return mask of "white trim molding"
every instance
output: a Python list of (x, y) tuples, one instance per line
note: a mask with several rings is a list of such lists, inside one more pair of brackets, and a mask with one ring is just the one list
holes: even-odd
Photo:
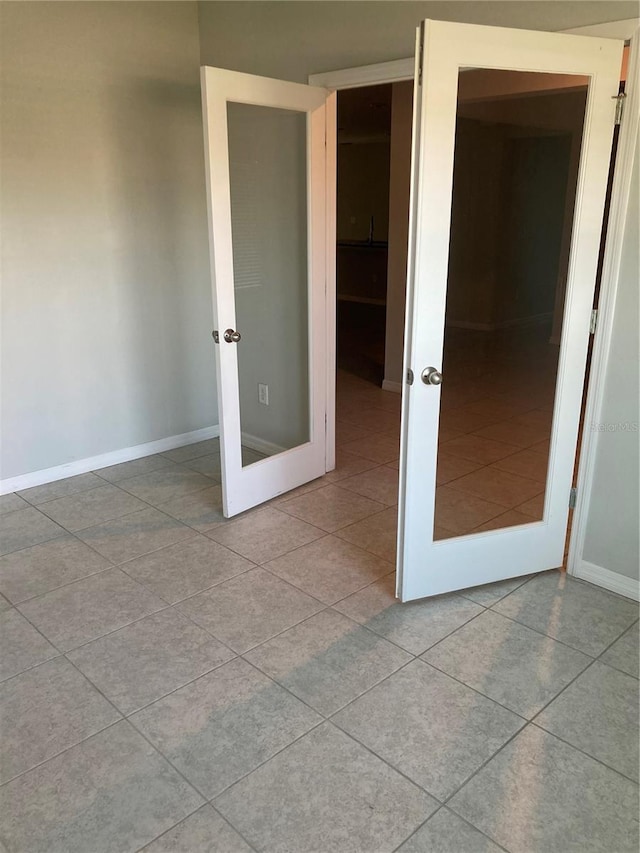
[(382, 390), (397, 393), (402, 393), (402, 383), (392, 380), (384, 379), (382, 385)]
[(637, 601), (640, 600), (640, 586), (639, 581), (621, 574), (583, 560), (579, 564), (573, 575), (577, 578), (584, 580), (623, 596)]
[(310, 75), (308, 79), (310, 85), (321, 86), (330, 89), (345, 89), (366, 86), (382, 85), (403, 80), (413, 80), (415, 68), (414, 57), (409, 57), (370, 65), (338, 70)]
[(326, 129), (325, 133), (326, 153), (325, 190), (326, 194), (325, 229), (326, 264), (325, 268), (326, 361), (325, 472), (333, 471), (336, 466), (336, 386), (337, 284), (336, 257), (337, 213), (337, 93), (333, 92), (327, 99), (326, 110)]
[(219, 425), (197, 430), (114, 451), (17, 476), (0, 480), (0, 495), (11, 493), (97, 470), (114, 465), (182, 447), (219, 436)]

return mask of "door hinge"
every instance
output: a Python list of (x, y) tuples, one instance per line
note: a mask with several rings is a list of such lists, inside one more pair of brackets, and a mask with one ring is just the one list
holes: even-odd
[(216, 344), (219, 344), (219, 334), (218, 330), (213, 330), (212, 332), (212, 336)]
[(616, 102), (614, 122), (615, 125), (621, 125), (624, 110), (624, 106), (625, 100), (627, 96), (624, 92), (622, 92), (612, 97)]
[(419, 55), (418, 60), (418, 86), (422, 85), (423, 69), (424, 43), (424, 32), (425, 26), (423, 20), (420, 25)]
[(409, 368), (406, 373), (406, 381), (408, 385), (412, 385), (414, 381), (414, 375), (413, 370)]
[(598, 315), (598, 309), (593, 309), (591, 313), (590, 324), (589, 328), (590, 334), (594, 335), (597, 327)]
[(569, 508), (573, 510), (576, 506), (577, 498), (577, 490), (574, 486), (570, 491), (569, 502)]

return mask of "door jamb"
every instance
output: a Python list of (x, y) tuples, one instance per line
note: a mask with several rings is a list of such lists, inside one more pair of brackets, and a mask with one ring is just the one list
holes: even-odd
[[(634, 18), (561, 31), (570, 34), (629, 39), (631, 43), (625, 116), (621, 129), (618, 153), (614, 167), (614, 179), (598, 306), (598, 332), (595, 336), (589, 373), (585, 378), (587, 390), (584, 424), (596, 422), (601, 413), (604, 400), (605, 378), (611, 349), (613, 325), (627, 209), (630, 193), (640, 110), (640, 39), (638, 32), (640, 19)], [(335, 468), (335, 434), (336, 278), (335, 274), (336, 174), (337, 128), (333, 109), (331, 127), (327, 128), (327, 175), (327, 247), (332, 256), (328, 257), (326, 294), (327, 302), (327, 471)], [(567, 573), (605, 586), (615, 578), (596, 577), (589, 575), (583, 556), (587, 518), (594, 478), (597, 435), (586, 429), (583, 433), (579, 448), (580, 459), (576, 483), (577, 493), (567, 565)], [(414, 57), (309, 75), (309, 85), (324, 86), (335, 93), (339, 90), (397, 82), (414, 78)]]
[(327, 250), (326, 277), (326, 348), (327, 356), (326, 391), (326, 472), (334, 470), (336, 463), (335, 431), (336, 397), (336, 304), (337, 294), (336, 269), (337, 141), (337, 90), (382, 84), (414, 78), (414, 60), (410, 58), (332, 72), (309, 75), (308, 80), (309, 85), (325, 87), (331, 91), (327, 104), (326, 151), (326, 244)]
[(622, 122), (614, 171), (609, 220), (606, 237), (601, 283), (598, 304), (598, 325), (594, 338), (590, 371), (586, 378), (587, 392), (576, 486), (576, 498), (567, 564), (567, 573), (593, 582), (624, 595), (630, 595), (631, 585), (623, 585), (621, 576), (604, 568), (594, 567), (583, 558), (587, 528), (588, 514), (594, 483), (596, 456), (599, 433), (589, 427), (601, 420), (606, 388), (606, 377), (612, 345), (613, 327), (628, 204), (631, 191), (635, 151), (637, 143), (640, 108), (640, 36), (632, 35), (626, 87), (625, 114)]
[(326, 224), (325, 240), (326, 254), (325, 274), (326, 355), (326, 374), (325, 451), (326, 457), (325, 468), (327, 472), (335, 469), (336, 463), (335, 426), (336, 404), (336, 301), (337, 295), (336, 268), (337, 194), (337, 93), (334, 89), (327, 99), (326, 108), (325, 155), (326, 170), (325, 174), (326, 194), (325, 214)]

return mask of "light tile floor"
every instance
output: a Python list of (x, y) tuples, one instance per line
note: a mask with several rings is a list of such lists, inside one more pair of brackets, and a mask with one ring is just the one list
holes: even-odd
[[(105, 851), (232, 853), (236, 851), (459, 853), (602, 851), (621, 853), (638, 850), (638, 605), (555, 571), (402, 606), (393, 598), (395, 435), (368, 431), (363, 454), (352, 429), (366, 430), (345, 420), (336, 472), (230, 522), (221, 517), (215, 440), (0, 498), (0, 535), (6, 554), (0, 558), (0, 721), (0, 849), (15, 853), (101, 853)], [(363, 385), (351, 394), (342, 385), (343, 398), (397, 416), (397, 397)], [(459, 479), (474, 473), (460, 457), (450, 467)]]

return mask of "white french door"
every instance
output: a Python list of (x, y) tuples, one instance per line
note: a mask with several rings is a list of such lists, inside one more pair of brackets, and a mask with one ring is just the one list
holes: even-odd
[[(404, 367), (414, 383), (405, 385), (403, 399), (398, 554), (398, 595), (405, 601), (557, 567), (562, 564), (606, 188), (623, 43), (607, 39), (426, 21), (419, 32), (416, 65), (410, 237)], [(537, 342), (521, 319), (547, 310), (554, 297), (540, 267), (552, 250), (544, 209), (529, 220), (522, 213), (528, 192), (536, 205), (544, 205), (543, 184), (564, 179), (567, 187), (566, 288), (561, 299), (561, 346)], [(507, 208), (487, 208), (477, 227), (451, 245), (453, 187), (476, 187), (468, 196), (457, 200), (456, 221), (463, 222), (474, 192), (508, 179), (513, 184)], [(488, 160), (465, 158), (465, 136), (469, 120), (482, 120)], [(494, 264), (502, 277), (491, 277), (482, 265), (497, 216), (505, 232)], [(531, 360), (514, 366), (504, 343), (510, 335), (531, 336)], [(542, 99), (534, 104), (535, 90), (576, 94), (542, 116)], [(529, 125), (509, 106), (509, 93), (531, 91)], [(505, 346), (503, 364), (486, 350), (482, 331), (497, 331), (498, 347)], [(457, 317), (463, 293), (470, 311), (491, 305), (492, 315)], [(568, 102), (578, 111), (579, 134), (569, 132)], [(455, 336), (467, 335), (466, 359), (455, 355)], [(451, 486), (442, 475), (446, 463), (459, 471)], [(455, 402), (467, 400), (462, 418), (455, 421)], [(487, 94), (494, 95), (491, 116), (482, 110)], [(514, 241), (527, 247), (522, 258), (514, 255)], [(523, 494), (503, 497), (522, 483)], [(561, 265), (562, 245), (552, 247)], [(540, 443), (529, 444), (539, 429)], [(571, 191), (571, 168), (577, 176)], [(496, 159), (498, 150), (504, 155), (502, 165)]]
[(202, 68), (202, 86), (218, 396), (224, 515), (233, 516), (325, 473), (326, 354), (325, 291), (326, 261), (326, 167), (325, 128), (329, 93), (324, 89), (208, 67)]

